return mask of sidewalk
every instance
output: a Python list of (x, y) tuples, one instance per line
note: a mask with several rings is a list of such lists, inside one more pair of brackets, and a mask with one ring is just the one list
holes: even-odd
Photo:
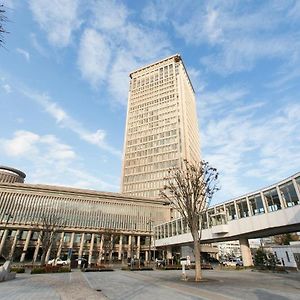
[(10, 281), (0, 283), (0, 299), (29, 300), (51, 299), (52, 300), (60, 299), (64, 300), (75, 299), (73, 300), (89, 299), (93, 300), (106, 299), (101, 293), (91, 288), (82, 273), (82, 272), (76, 270), (70, 273), (52, 274), (38, 274), (34, 275), (26, 274), (17, 274), (17, 279)]

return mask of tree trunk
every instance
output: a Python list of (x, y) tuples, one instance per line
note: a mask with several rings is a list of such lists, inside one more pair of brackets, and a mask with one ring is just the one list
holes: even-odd
[(195, 265), (195, 281), (200, 281), (202, 278), (201, 261), (201, 257), (200, 244), (198, 238), (198, 231), (194, 231), (192, 235), (193, 237), (194, 243), (194, 247)]

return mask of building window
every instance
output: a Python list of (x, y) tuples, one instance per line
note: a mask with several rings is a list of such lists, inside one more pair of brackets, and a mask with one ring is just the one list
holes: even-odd
[(249, 201), (250, 207), (252, 211), (252, 215), (257, 215), (265, 212), (261, 196), (259, 194), (254, 196), (249, 197)]
[(269, 191), (265, 192), (264, 191), (264, 196), (266, 200), (269, 212), (276, 211), (281, 209), (281, 205), (278, 194), (276, 189), (275, 188)]
[(237, 202), (238, 215), (240, 219), (241, 218), (247, 217), (249, 216), (249, 212), (247, 203), (246, 199), (244, 199)]
[(228, 220), (232, 220), (237, 219), (237, 216), (234, 204), (235, 203), (231, 203), (226, 205), (226, 209)]
[(300, 199), (298, 199), (296, 191), (292, 182), (290, 182), (279, 187), (282, 197), (285, 202), (287, 207), (290, 207), (296, 205), (300, 203)]

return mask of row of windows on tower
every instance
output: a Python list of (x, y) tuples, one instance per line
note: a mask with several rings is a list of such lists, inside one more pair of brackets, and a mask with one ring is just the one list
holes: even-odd
[(150, 155), (154, 155), (160, 153), (166, 153), (176, 151), (178, 150), (178, 145), (177, 143), (173, 143), (175, 144), (165, 145), (161, 147), (156, 147), (154, 148), (137, 151), (136, 152), (126, 153), (125, 158), (128, 159), (138, 157), (142, 157)]
[(158, 91), (155, 93), (150, 93), (147, 95), (136, 97), (137, 99), (138, 97), (137, 101), (133, 101), (133, 97), (130, 98), (130, 112), (132, 112), (136, 110), (139, 110), (145, 107), (151, 106), (163, 103), (170, 98), (174, 98), (175, 96), (175, 91), (174, 86), (169, 86), (167, 87), (160, 90), (162, 91)]
[[(163, 120), (150, 122), (145, 124), (139, 125), (139, 131), (151, 130), (151, 129), (155, 128), (159, 128), (159, 129), (169, 124), (175, 123), (179, 122), (177, 115), (174, 115), (170, 117)], [(132, 127), (133, 129), (136, 127)], [(137, 130), (136, 131), (137, 133)]]
[[(154, 100), (146, 102), (137, 106), (134, 106), (130, 108), (130, 119), (133, 118), (147, 117), (147, 114), (151, 116), (153, 114), (169, 107), (175, 106), (174, 105), (175, 100), (176, 102), (175, 94), (168, 94), (167, 96), (154, 99)], [(158, 106), (159, 104), (159, 109), (157, 108)]]
[(175, 122), (167, 124), (168, 125), (163, 125), (158, 128), (151, 128), (151, 130), (148, 126), (144, 126), (147, 128), (145, 130), (144, 127), (136, 127), (128, 128), (127, 134), (128, 138), (129, 139), (155, 134), (159, 133), (163, 131), (167, 131), (178, 127), (175, 125), (177, 124), (176, 120), (178, 119), (176, 118), (175, 117)]
[(173, 65), (173, 64), (168, 65), (170, 66), (166, 66), (162, 67), (155, 71), (152, 71), (151, 74), (145, 74), (139, 77), (135, 78), (133, 78), (132, 83), (133, 90), (134, 89), (140, 87), (141, 87), (150, 83), (152, 83), (161, 79), (165, 77), (172, 76), (174, 72)]
[(130, 159), (127, 160), (125, 164), (125, 167), (135, 166), (142, 165), (150, 164), (154, 162), (159, 162), (176, 158), (177, 156), (178, 158), (178, 153), (173, 151), (174, 152), (162, 153), (163, 154), (154, 155), (146, 157)]
[(139, 92), (139, 94), (134, 95), (130, 94), (130, 99), (129, 101), (131, 105), (135, 105), (135, 107), (138, 107), (138, 105), (144, 104), (147, 102), (151, 101), (152, 99), (156, 99), (162, 96), (171, 94), (176, 92), (175, 91), (176, 85), (172, 84), (165, 84), (160, 87), (143, 92)]
[(160, 180), (161, 182), (162, 178), (164, 178), (168, 176), (168, 170), (162, 170), (164, 171), (159, 171), (144, 173), (140, 174), (128, 175), (124, 177), (124, 183), (136, 183), (140, 182), (156, 180)]
[(153, 117), (149, 117), (142, 119), (140, 119), (135, 121), (131, 119), (128, 122), (128, 126), (133, 127), (138, 126), (149, 123), (158, 121), (159, 120), (163, 120), (167, 119), (169, 115), (173, 116), (177, 115), (178, 111), (179, 110), (175, 107), (172, 108), (174, 109), (163, 110), (157, 115), (151, 116)]
[(177, 131), (176, 129), (172, 129), (174, 130), (167, 131), (163, 131), (158, 134), (149, 135), (144, 137), (141, 137), (133, 139), (128, 139), (127, 145), (129, 146), (132, 145), (139, 144), (155, 140), (160, 139), (164, 139), (162, 138), (169, 137), (175, 135), (176, 135)]
[[(157, 81), (159, 82), (152, 83), (148, 85), (143, 87), (137, 88), (136, 89), (131, 91), (131, 95), (133, 96), (134, 101), (138, 101), (138, 98), (140, 98), (148, 95), (153, 93), (154, 92), (161, 92), (161, 90), (168, 88), (166, 87), (170, 87), (174, 86), (174, 78), (172, 77), (170, 77), (163, 80)], [(176, 83), (177, 83), (176, 79), (175, 82)]]
[(134, 152), (140, 150), (156, 147), (162, 146), (164, 145), (173, 144), (178, 141), (176, 136), (173, 137), (171, 137), (158, 140), (149, 142), (142, 144), (138, 144), (130, 146), (127, 146), (127, 151), (130, 152)]
[(125, 167), (125, 175), (129, 175), (138, 173), (147, 172), (151, 172), (159, 170), (167, 169), (175, 167), (179, 165), (179, 162), (176, 158), (175, 160), (171, 160), (162, 162), (154, 163), (146, 165), (133, 167)]
[(148, 182), (136, 183), (124, 186), (124, 190), (125, 192), (130, 191), (138, 191), (145, 190), (154, 189), (158, 190), (163, 188), (164, 186), (164, 182), (161, 180), (157, 180), (159, 181), (152, 181)]

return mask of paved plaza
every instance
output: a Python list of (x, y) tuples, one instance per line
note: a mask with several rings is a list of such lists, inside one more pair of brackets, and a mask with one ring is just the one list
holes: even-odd
[[(52, 274), (35, 275), (25, 274), (18, 274), (16, 280), (0, 283), (0, 299), (33, 299), (109, 299), (113, 300), (122, 299), (127, 300), (132, 299), (155, 300), (159, 299), (168, 300), (180, 299), (184, 300), (191, 299), (207, 299), (211, 300), (242, 299), (246, 300), (259, 299), (276, 299), (280, 300), (289, 299), (299, 299), (300, 289), (300, 273), (291, 273), (285, 274), (253, 272), (249, 270), (234, 271), (214, 270), (204, 271), (205, 280), (199, 284), (191, 281), (186, 282), (180, 280), (180, 271), (152, 271), (134, 272), (117, 270), (113, 272), (85, 273), (74, 271), (72, 273)], [(194, 273), (193, 271), (187, 271), (188, 276), (192, 278)]]

